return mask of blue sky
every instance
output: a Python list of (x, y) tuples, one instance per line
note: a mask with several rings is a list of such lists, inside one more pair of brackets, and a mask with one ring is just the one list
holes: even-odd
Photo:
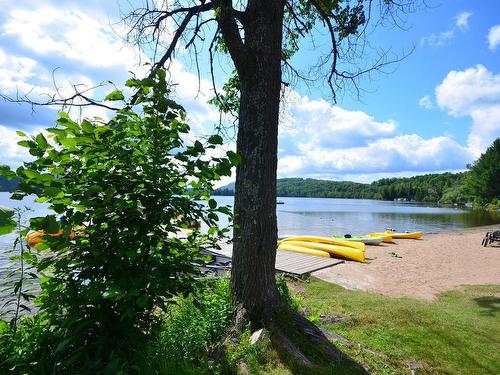
[[(385, 73), (372, 74), (359, 82), (363, 92), (359, 98), (348, 89), (334, 106), (324, 78), (307, 85), (299, 81), (287, 89), (281, 110), (278, 177), (306, 177), (367, 182), (384, 177), (462, 170), (486, 149), (500, 133), (500, 2), (495, 0), (469, 1), (464, 0), (440, 1), (433, 0), (428, 7), (407, 16), (404, 28), (379, 28), (370, 34), (370, 43), (397, 56), (414, 49), (406, 59), (387, 68)], [(116, 23), (120, 16), (117, 2), (28, 0), (0, 1), (0, 92), (10, 96), (30, 92), (32, 100), (43, 99), (44, 94), (53, 93), (54, 78), (63, 94), (71, 92), (71, 84), (81, 83), (89, 87), (110, 80), (119, 84), (125, 81), (130, 70), (139, 74), (145, 72), (140, 63), (147, 60), (145, 53), (130, 45), (125, 45), (119, 37), (126, 32), (125, 26)], [(213, 95), (208, 77), (203, 77), (199, 84), (190, 57), (179, 53), (171, 68), (173, 79), (178, 83), (175, 95), (187, 110), (193, 128), (192, 139), (211, 133), (218, 119), (217, 112), (205, 102)], [(54, 108), (37, 108), (33, 114), (30, 106), (7, 103), (0, 99), (0, 164), (16, 166), (30, 157), (17, 146), (16, 129), (34, 132), (50, 126), (55, 117)], [(307, 69), (328, 46), (325, 38), (318, 29), (314, 34), (315, 49), (309, 41), (302, 41), (303, 48), (292, 61), (298, 69)], [(218, 85), (223, 83), (226, 72), (232, 70), (225, 59), (220, 60)], [(87, 109), (78, 116), (108, 116), (104, 110)], [(226, 148), (234, 148), (234, 140), (228, 138)], [(376, 55), (370, 53), (364, 61), (369, 63)], [(92, 92), (97, 97), (110, 88)], [(206, 71), (206, 61), (202, 61), (202, 71)], [(120, 1), (125, 10), (128, 2)]]

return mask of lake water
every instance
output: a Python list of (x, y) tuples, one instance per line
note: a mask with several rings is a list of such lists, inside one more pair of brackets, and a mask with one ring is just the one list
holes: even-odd
[[(394, 228), (399, 231), (409, 231), (420, 230), (426, 233), (433, 233), (476, 226), (500, 223), (500, 213), (496, 212), (478, 211), (456, 208), (432, 207), (423, 204), (415, 203), (369, 200), (318, 198), (277, 198), (285, 204), (277, 205), (277, 211), (279, 235), (283, 236), (293, 234), (327, 236), (348, 234), (364, 234), (377, 231), (381, 231), (389, 227)], [(32, 198), (27, 198), (21, 202), (8, 199), (11, 194), (0, 192), (0, 205), (11, 207), (30, 207), (33, 211), (27, 213), (26, 217), (35, 216), (42, 216), (50, 213), (46, 205), (34, 203)], [(0, 274), (6, 262), (4, 254), (6, 249), (11, 248), (15, 235), (0, 236)], [(220, 205), (233, 205), (233, 197), (220, 196), (215, 198)], [(222, 225), (228, 224), (226, 220), (221, 220)]]

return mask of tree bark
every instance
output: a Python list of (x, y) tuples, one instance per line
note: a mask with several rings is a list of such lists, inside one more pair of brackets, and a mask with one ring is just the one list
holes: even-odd
[(246, 52), (249, 60), (244, 71), (239, 71), (240, 81), (240, 100), (239, 123), (237, 141), (237, 152), (242, 158), (236, 172), (235, 201), (234, 209), (235, 219), (232, 274), (232, 289), (234, 306), (244, 312), (241, 316), (255, 325), (262, 325), (271, 317), (273, 309), (280, 302), (275, 280), (275, 263), (277, 239), (276, 198), (276, 182), (279, 108), (281, 81), (281, 52), (284, 3), (280, 1), (255, 0), (248, 2), (244, 27), (244, 40)]

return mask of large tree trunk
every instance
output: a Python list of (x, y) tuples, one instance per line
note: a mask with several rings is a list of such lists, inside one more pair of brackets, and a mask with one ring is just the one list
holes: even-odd
[(242, 312), (245, 319), (256, 325), (264, 324), (271, 315), (273, 309), (279, 301), (275, 280), (275, 264), (277, 237), (276, 198), (276, 183), (279, 105), (281, 80), (281, 55), (283, 12), (283, 1), (249, 1), (245, 26), (245, 46), (252, 60), (250, 69), (240, 73), (241, 89), (237, 150), (242, 160), (236, 171), (235, 204), (234, 208), (235, 218), (234, 243), (232, 273), (232, 289), (234, 306)]

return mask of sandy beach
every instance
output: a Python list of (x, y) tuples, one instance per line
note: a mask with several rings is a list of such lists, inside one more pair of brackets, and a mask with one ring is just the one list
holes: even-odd
[[(459, 231), (453, 231), (436, 234), (425, 234), (423, 238), (418, 240), (410, 240), (398, 239), (391, 243), (385, 243), (379, 246), (366, 246), (366, 263), (361, 263), (350, 261), (313, 273), (313, 275), (323, 280), (338, 284), (347, 288), (363, 290), (399, 297), (413, 297), (425, 299), (433, 299), (441, 292), (456, 288), (463, 285), (500, 284), (500, 246), (481, 247), (481, 241), (487, 231), (500, 230), (500, 225), (464, 229)], [(389, 253), (395, 253), (402, 258), (396, 257)]]

